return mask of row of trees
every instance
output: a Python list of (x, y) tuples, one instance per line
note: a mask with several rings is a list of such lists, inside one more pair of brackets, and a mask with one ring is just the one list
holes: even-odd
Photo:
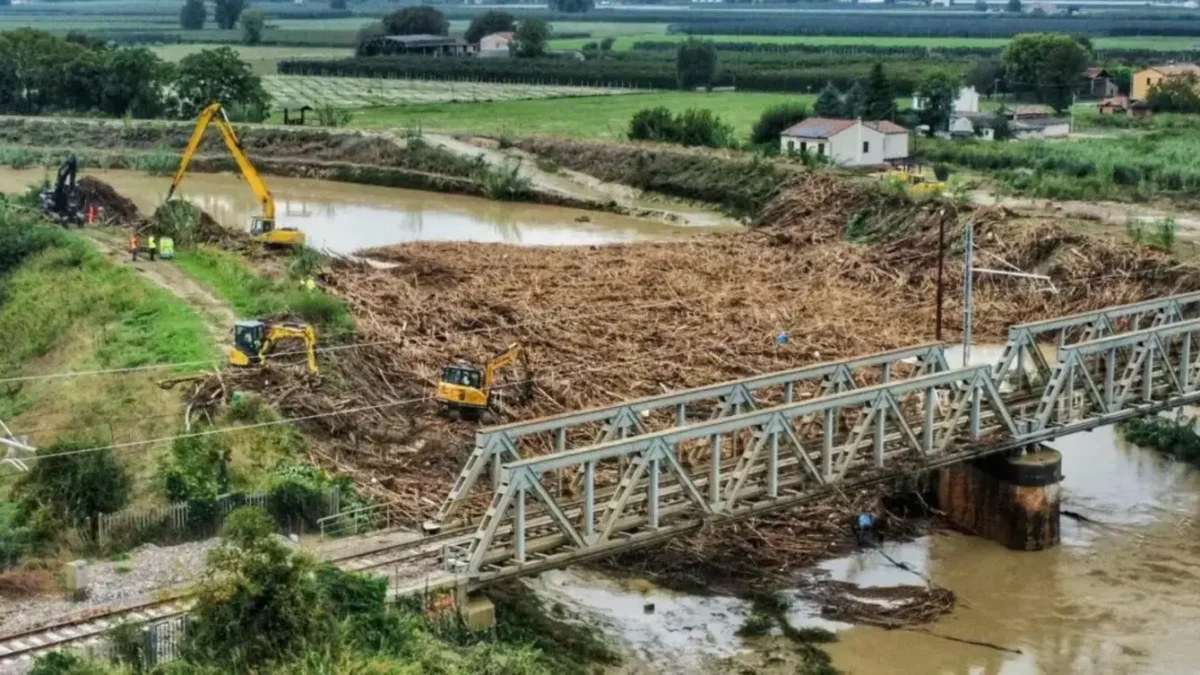
[(76, 34), (62, 38), (31, 28), (0, 33), (0, 112), (23, 114), (55, 112), (97, 112), (111, 116), (130, 116), (140, 118), (167, 117), (189, 118), (213, 101), (220, 101), (246, 119), (264, 119), (269, 111), (269, 98), (259, 77), (228, 47), (200, 51), (181, 60), (177, 65), (167, 64), (147, 48), (117, 47)]
[(881, 63), (877, 63), (872, 67), (867, 79), (855, 83), (845, 92), (840, 92), (831, 82), (823, 89), (814, 105), (814, 113), (820, 117), (845, 118), (861, 118), (869, 120), (890, 120), (895, 117), (896, 109), (895, 100), (896, 92)]
[[(214, 0), (213, 7), (213, 19), (219, 28), (225, 30), (230, 30), (236, 27), (241, 16), (246, 7), (246, 0)], [(185, 30), (202, 30), (208, 18), (208, 11), (204, 0), (186, 0), (180, 11), (180, 27)]]
[[(525, 58), (545, 55), (553, 27), (542, 19), (531, 18), (517, 22), (514, 16), (505, 11), (489, 11), (474, 18), (463, 38), (473, 44), (485, 36), (497, 32), (514, 32), (514, 39), (511, 48), (514, 56)], [(356, 56), (375, 56), (371, 43), (379, 37), (391, 35), (448, 35), (450, 25), (441, 12), (430, 6), (414, 6), (398, 10), (384, 17), (379, 23), (369, 25), (360, 30), (357, 39)]]

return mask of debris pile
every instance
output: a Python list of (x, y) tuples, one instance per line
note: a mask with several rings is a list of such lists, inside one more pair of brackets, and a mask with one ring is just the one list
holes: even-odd
[(107, 183), (91, 176), (84, 176), (75, 184), (80, 194), (83, 208), (95, 207), (99, 213), (98, 217), (102, 220), (110, 220), (118, 224), (125, 225), (135, 223), (141, 220), (141, 213), (133, 202), (119, 193)]
[(870, 625), (889, 629), (931, 623), (952, 611), (957, 600), (954, 592), (946, 588), (914, 586), (862, 587), (847, 582), (825, 581), (803, 591), (806, 596), (820, 603), (822, 616), (832, 620), (862, 625)]

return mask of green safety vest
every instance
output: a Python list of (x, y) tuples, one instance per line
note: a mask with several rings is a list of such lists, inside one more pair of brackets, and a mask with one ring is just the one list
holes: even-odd
[(174, 256), (174, 243), (172, 238), (168, 237), (162, 237), (159, 241), (159, 248), (161, 256)]

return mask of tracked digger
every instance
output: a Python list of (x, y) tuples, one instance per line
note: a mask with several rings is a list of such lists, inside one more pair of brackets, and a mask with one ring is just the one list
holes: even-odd
[(72, 153), (59, 167), (54, 186), (42, 189), (38, 194), (40, 210), (48, 217), (66, 226), (83, 224), (83, 212), (82, 197), (76, 183), (77, 171), (77, 158)]
[(236, 322), (234, 329), (234, 343), (230, 353), (230, 364), (239, 367), (264, 365), (268, 357), (279, 343), (285, 340), (299, 340), (304, 342), (308, 371), (314, 375), (320, 374), (316, 357), (316, 332), (310, 324), (292, 323), (277, 323), (258, 320), (246, 320)]
[(523, 398), (532, 398), (533, 382), (525, 349), (518, 343), (513, 343), (505, 350), (490, 360), (482, 368), (464, 360), (458, 360), (444, 367), (434, 397), (444, 413), (450, 416), (471, 420), (479, 420), (496, 402), (495, 392), (497, 375), (500, 370), (515, 363), (520, 363), (524, 372), (521, 394)]
[(240, 141), (220, 104), (214, 102), (201, 112), (189, 142), (183, 154), (167, 195), (168, 202), (181, 183), (209, 124), (215, 125), (238, 166), (242, 176), (249, 185), (262, 207), (262, 214), (251, 218), (250, 229), (251, 235), (265, 245), (289, 247), (305, 244), (305, 235), (297, 229), (279, 226), (276, 222), (273, 196), (244, 152)]

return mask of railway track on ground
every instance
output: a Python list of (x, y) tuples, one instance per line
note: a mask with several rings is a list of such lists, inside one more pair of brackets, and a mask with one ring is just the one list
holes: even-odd
[[(66, 646), (92, 641), (99, 642), (111, 628), (124, 623), (147, 624), (185, 615), (194, 605), (194, 594), (188, 590), (178, 590), (159, 598), (118, 606), (97, 608), (61, 618), (53, 622), (0, 636), (0, 668), (25, 661), (30, 662), (39, 654)], [(405, 542), (324, 560), (350, 572), (373, 572), (389, 566), (409, 563), (438, 554), (444, 546), (469, 540), (475, 530), (474, 526), (454, 529)]]

